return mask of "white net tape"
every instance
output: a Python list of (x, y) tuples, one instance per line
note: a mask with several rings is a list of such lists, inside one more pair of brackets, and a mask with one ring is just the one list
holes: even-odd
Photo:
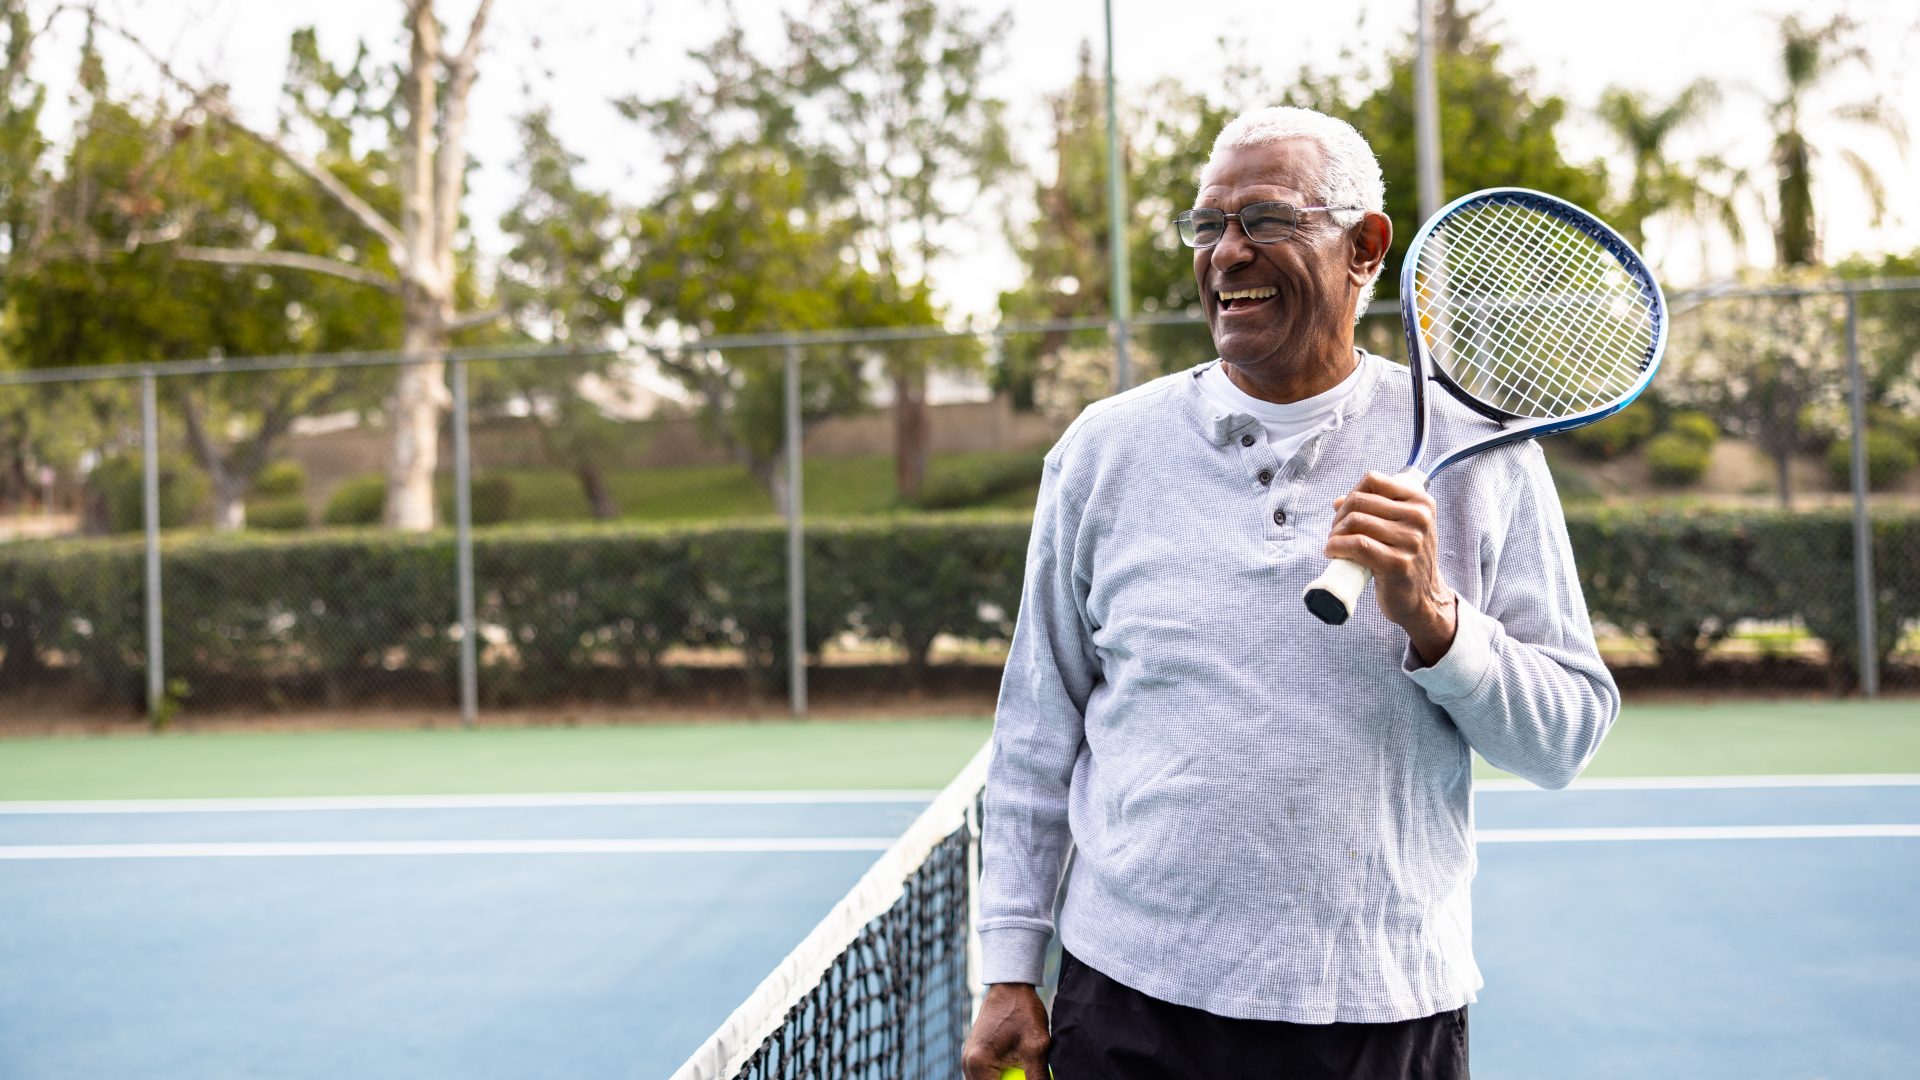
[(1553, 418), (1574, 416), (1616, 401), (1632, 388), (1650, 360), (1658, 330), (1651, 297), (1642, 284), (1604, 245), (1564, 219), (1518, 202), (1494, 201), (1462, 208), (1445, 219), (1423, 245), (1414, 275), (1415, 311), (1430, 359), (1462, 390), (1493, 409), (1517, 417)]

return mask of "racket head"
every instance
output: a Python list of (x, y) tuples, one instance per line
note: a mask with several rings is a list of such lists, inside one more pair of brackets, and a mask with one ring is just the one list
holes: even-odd
[(1410, 466), (1417, 465), (1425, 435), (1424, 377), (1433, 377), (1468, 407), (1502, 424), (1502, 433), (1451, 452), (1424, 471), (1430, 476), (1461, 458), (1499, 444), (1597, 422), (1630, 404), (1650, 383), (1666, 350), (1668, 320), (1664, 293), (1639, 253), (1604, 222), (1567, 201), (1525, 188), (1493, 188), (1457, 198), (1423, 224), (1411, 243), (1401, 274), (1401, 303), (1416, 396), (1416, 436)]

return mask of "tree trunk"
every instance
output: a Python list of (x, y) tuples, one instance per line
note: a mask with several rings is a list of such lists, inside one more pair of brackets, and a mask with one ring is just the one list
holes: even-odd
[(1773, 455), (1775, 464), (1779, 499), (1781, 510), (1791, 510), (1790, 468), (1791, 456), (1790, 451), (1776, 450)]
[(897, 493), (901, 502), (911, 502), (919, 496), (926, 474), (930, 423), (926, 395), (926, 376), (923, 371), (895, 376), (894, 381), (895, 458)]
[(575, 463), (575, 472), (587, 501), (591, 516), (596, 520), (602, 521), (613, 520), (619, 516), (619, 507), (606, 483), (604, 476), (597, 462), (586, 456), (579, 456)]
[(220, 532), (233, 532), (243, 530), (246, 524), (245, 501), (246, 485), (240, 482), (234, 473), (224, 468), (212, 474), (211, 494), (214, 531)]
[(388, 467), (385, 525), (398, 530), (423, 531), (433, 528), (435, 516), (433, 480), (437, 464), (438, 436), (442, 414), (451, 401), (445, 385), (445, 366), (449, 340), (443, 311), (424, 310), (426, 303), (408, 303), (404, 350), (411, 362), (401, 369), (388, 409), (392, 437)]

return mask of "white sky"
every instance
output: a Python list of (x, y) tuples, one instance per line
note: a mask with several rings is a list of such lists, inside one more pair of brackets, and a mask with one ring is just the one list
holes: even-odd
[[(660, 178), (655, 147), (608, 104), (624, 94), (667, 95), (687, 76), (686, 50), (708, 41), (722, 24), (721, 6), (708, 0), (498, 0), (475, 93), (470, 144), (477, 163), (467, 208), (484, 250), (501, 249), (496, 222), (519, 188), (510, 166), (518, 146), (512, 120), (532, 102), (551, 103), (562, 138), (588, 161), (587, 179), (635, 202), (651, 195)], [(1713, 122), (1681, 144), (1683, 153), (1713, 152), (1760, 172), (1766, 165), (1765, 97), (1777, 93), (1774, 17), (1793, 10), (1820, 20), (1841, 1), (1610, 0), (1603, 20), (1589, 20), (1594, 5), (1492, 0), (1493, 25), (1511, 57), (1536, 69), (1538, 88), (1567, 96), (1577, 118), (1561, 130), (1571, 159), (1615, 153), (1595, 123), (1583, 115), (1610, 83), (1623, 83), (1663, 98), (1701, 75), (1722, 83), (1725, 99)], [(1402, 40), (1415, 0), (1359, 0), (1350, 4), (1219, 8), (1202, 15), (1164, 0), (1115, 0), (1115, 61), (1123, 95), (1167, 74), (1209, 90), (1220, 58), (1216, 38), (1235, 32), (1281, 84), (1302, 66), (1337, 70), (1343, 48), (1379, 63)], [(379, 57), (397, 56), (400, 46), (398, 0), (330, 0), (325, 4), (219, 0), (106, 0), (103, 6), (183, 69), (227, 81), (241, 112), (263, 126), (273, 123), (292, 30), (314, 24), (326, 55), (345, 62), (363, 37)], [(1101, 0), (1015, 4), (1012, 37), (991, 90), (1009, 101), (1022, 153), (1035, 168), (1046, 168), (1043, 96), (1067, 84), (1081, 39), (1103, 43)], [(1884, 137), (1809, 123), (1815, 144), (1838, 137), (1877, 165), (1888, 190), (1893, 220), (1872, 229), (1862, 197), (1837, 160), (1826, 161), (1823, 220), (1829, 257), (1920, 248), (1920, 146), (1901, 160)], [(1920, 48), (1920, 8), (1910, 0), (1850, 0), (1843, 7), (1869, 26), (1875, 74), (1835, 85), (1834, 102), (1880, 94), (1903, 115), (1920, 139), (1920, 76), (1900, 63)], [(1021, 278), (994, 213), (984, 213), (949, 237), (949, 254), (933, 273), (938, 293), (955, 316), (989, 315), (999, 292)], [(67, 16), (40, 49), (35, 74), (51, 86), (49, 118), (57, 130), (70, 121), (66, 105), (80, 23)], [(1734, 271), (1731, 251), (1710, 252), (1704, 268), (1695, 239), (1652, 237), (1648, 246), (1673, 286)], [(735, 0), (743, 21), (759, 42), (773, 44), (782, 10), (801, 10), (806, 0)], [(121, 88), (153, 89), (159, 82), (135, 53), (106, 42), (110, 78)], [(459, 41), (476, 0), (440, 0), (453, 40)], [(1755, 219), (1750, 262), (1766, 262), (1768, 247), (1763, 224)], [(997, 14), (1009, 0), (971, 0), (974, 10)]]

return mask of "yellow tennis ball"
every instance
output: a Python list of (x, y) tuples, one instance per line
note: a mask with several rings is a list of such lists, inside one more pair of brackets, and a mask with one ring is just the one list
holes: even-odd
[[(1002, 1070), (1001, 1076), (1000, 1080), (1026, 1080), (1026, 1074), (1022, 1068), (1016, 1067), (1009, 1067)], [(1051, 1077), (1051, 1071), (1049, 1068), (1049, 1077)]]

